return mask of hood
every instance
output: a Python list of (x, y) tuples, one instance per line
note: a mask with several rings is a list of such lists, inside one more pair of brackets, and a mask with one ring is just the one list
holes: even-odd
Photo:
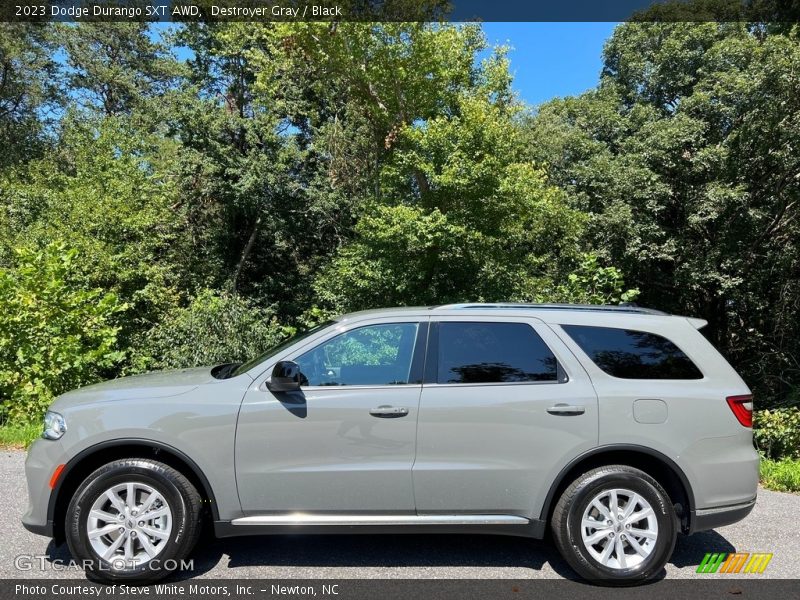
[(59, 407), (103, 401), (124, 400), (143, 398), (162, 398), (184, 394), (203, 384), (216, 381), (212, 374), (212, 366), (170, 371), (155, 372), (120, 378), (84, 387), (65, 393), (54, 401), (52, 408), (57, 411)]

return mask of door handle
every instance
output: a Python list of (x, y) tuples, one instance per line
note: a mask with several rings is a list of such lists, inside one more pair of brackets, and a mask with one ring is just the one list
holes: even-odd
[(554, 406), (552, 406), (547, 409), (547, 413), (555, 415), (577, 415), (585, 413), (585, 407), (578, 405), (557, 404)]
[(369, 412), (371, 416), (386, 418), (394, 418), (406, 416), (410, 411), (404, 407), (394, 407), (386, 405), (383, 405), (376, 408), (372, 408)]

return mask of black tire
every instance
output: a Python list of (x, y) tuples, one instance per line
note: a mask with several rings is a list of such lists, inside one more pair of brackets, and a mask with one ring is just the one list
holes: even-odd
[[(673, 552), (677, 538), (678, 524), (674, 509), (668, 495), (657, 481), (640, 470), (625, 465), (611, 465), (591, 470), (577, 477), (564, 491), (554, 509), (551, 521), (553, 536), (558, 550), (571, 567), (582, 577), (590, 581), (607, 585), (634, 585), (656, 577), (662, 570)], [(585, 511), (593, 499), (604, 491), (613, 489), (629, 490), (641, 496), (653, 508), (658, 528), (658, 533), (650, 554), (638, 564), (629, 568), (612, 568), (603, 564), (590, 554), (583, 541), (581, 533), (581, 522)]]
[[(89, 579), (105, 583), (120, 583), (127, 582), (140, 584), (156, 581), (170, 574), (191, 551), (199, 538), (201, 527), (200, 513), (202, 502), (198, 492), (185, 476), (170, 466), (153, 460), (133, 458), (117, 460), (101, 467), (88, 476), (76, 491), (70, 502), (65, 523), (66, 541), (74, 559), (84, 565)], [(129, 482), (143, 484), (155, 489), (167, 503), (172, 515), (171, 532), (155, 558), (132, 567), (121, 566), (119, 560), (106, 560), (92, 547), (88, 535), (88, 516), (95, 501), (113, 486)]]

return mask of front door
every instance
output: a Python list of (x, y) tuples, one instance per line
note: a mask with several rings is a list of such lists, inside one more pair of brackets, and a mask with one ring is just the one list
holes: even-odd
[(572, 458), (596, 445), (598, 440), (597, 398), (588, 376), (566, 347), (547, 325), (535, 319), (442, 318), (431, 324), (430, 342), (418, 424), (417, 454), (413, 472), (418, 514), (507, 514), (537, 519), (550, 484), (558, 473)]
[(280, 359), (297, 361), (304, 381), (300, 393), (270, 393), (263, 385), (248, 392), (242, 406), (237, 429), (236, 452), (237, 483), (242, 507), (246, 514), (275, 514), (290, 512), (341, 514), (413, 514), (415, 508), (411, 472), (415, 450), (417, 412), (421, 389), (422, 363), (427, 325), (414, 320), (395, 319), (390, 322), (361, 323), (337, 328), (312, 348), (304, 348)]

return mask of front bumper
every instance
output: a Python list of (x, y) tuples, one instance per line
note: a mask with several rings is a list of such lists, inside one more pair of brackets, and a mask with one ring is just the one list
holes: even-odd
[(30, 446), (25, 463), (25, 469), (28, 492), (28, 507), (22, 518), (22, 523), (25, 528), (33, 533), (50, 537), (54, 536), (54, 529), (53, 516), (50, 512), (50, 504), (52, 491), (50, 487), (50, 481), (57, 466), (67, 462), (61, 442), (57, 441), (38, 439)]
[(701, 509), (692, 511), (691, 524), (691, 528), (690, 533), (708, 530), (727, 525), (737, 522), (745, 518), (752, 510), (756, 502), (755, 497), (744, 503), (728, 506)]
[(43, 524), (37, 524), (34, 519), (30, 518), (26, 512), (22, 519), (22, 523), (26, 530), (32, 533), (50, 538), (54, 537), (54, 527), (53, 522), (48, 520)]

